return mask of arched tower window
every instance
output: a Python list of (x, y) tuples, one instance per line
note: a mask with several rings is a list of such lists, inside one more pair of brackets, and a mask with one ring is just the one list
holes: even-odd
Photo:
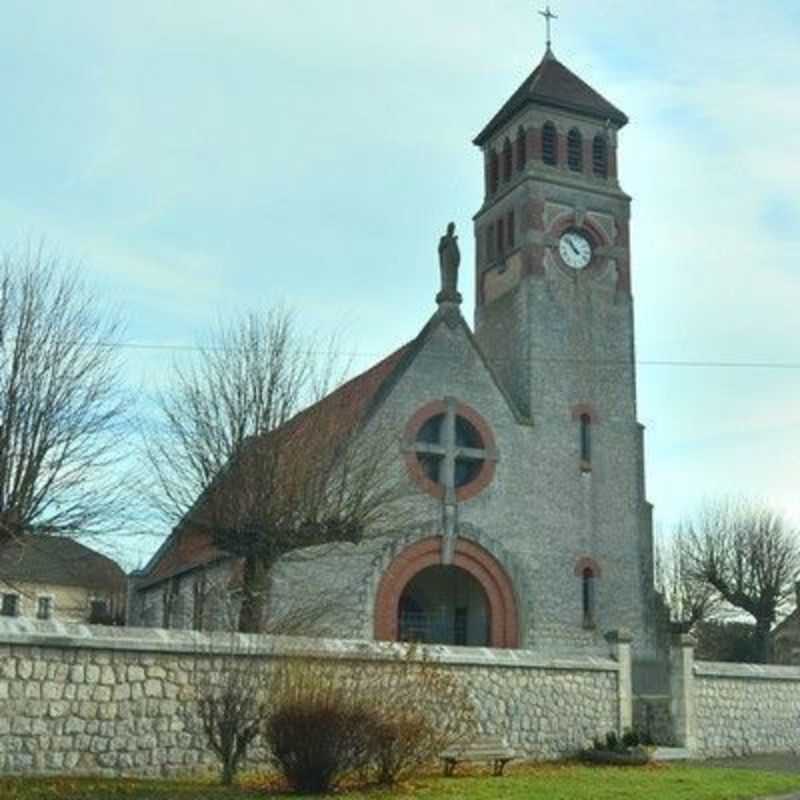
[(587, 566), (583, 569), (582, 576), (582, 598), (583, 626), (586, 628), (595, 628), (596, 604), (596, 577), (593, 569)]
[(593, 157), (593, 172), (596, 177), (608, 178), (608, 142), (605, 136), (601, 134), (597, 134), (594, 138), (592, 151)]
[(546, 164), (555, 166), (558, 162), (557, 153), (557, 132), (555, 126), (552, 122), (546, 122), (542, 129), (542, 161)]
[(592, 422), (591, 417), (587, 412), (580, 415), (580, 457), (582, 462), (588, 465), (591, 461), (591, 424)]
[(507, 220), (507, 240), (509, 249), (513, 249), (515, 246), (515, 214), (513, 210), (508, 213)]
[(490, 157), (490, 185), (489, 187), (491, 195), (497, 193), (499, 182), (499, 159), (496, 151), (492, 150)]
[(497, 220), (496, 226), (497, 246), (497, 256), (501, 257), (504, 251), (504, 221), (502, 217)]
[(516, 142), (516, 167), (518, 172), (523, 171), (526, 165), (527, 158), (526, 147), (526, 136), (524, 128), (520, 127), (518, 130)]
[(583, 144), (581, 132), (576, 128), (569, 130), (567, 141), (568, 166), (571, 171), (578, 172), (583, 172)]
[(511, 142), (506, 138), (503, 148), (503, 180), (506, 182), (510, 180), (512, 176), (513, 167), (512, 158), (512, 149)]

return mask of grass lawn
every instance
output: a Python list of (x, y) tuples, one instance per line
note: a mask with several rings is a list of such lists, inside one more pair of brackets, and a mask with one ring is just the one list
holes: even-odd
[[(654, 800), (733, 800), (800, 791), (800, 775), (678, 765), (654, 765), (641, 768), (587, 767), (573, 764), (548, 764), (511, 768), (502, 779), (476, 773), (446, 779), (438, 776), (424, 777), (407, 783), (391, 792), (376, 790), (337, 793), (336, 797), (342, 800), (381, 800), (411, 797), (420, 800), (456, 800), (462, 798), (473, 800), (530, 800), (618, 800), (647, 798)], [(282, 794), (255, 779), (245, 780), (242, 787), (232, 790), (197, 781), (158, 781), (108, 780), (96, 778), (1, 778), (0, 783), (0, 799), (9, 800), (76, 800), (127, 798), (134, 800), (209, 800), (213, 799), (246, 800), (268, 796), (276, 797)]]

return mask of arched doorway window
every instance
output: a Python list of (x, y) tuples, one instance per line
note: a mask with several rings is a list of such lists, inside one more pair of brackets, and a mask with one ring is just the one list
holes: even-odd
[(374, 635), (377, 640), (388, 641), (410, 639), (469, 644), (477, 647), (481, 642), (495, 648), (519, 647), (520, 642), (516, 600), (510, 578), (499, 562), (486, 550), (476, 543), (460, 537), (456, 540), (452, 560), (443, 563), (443, 540), (439, 535), (416, 541), (397, 554), (379, 581), (375, 599)]
[(406, 585), (401, 595), (398, 610), (398, 638), (402, 641), (412, 641), (463, 646), (488, 646), (490, 642), (489, 613), (485, 592), (478, 581), (466, 571), (456, 566), (434, 565), (421, 570)]

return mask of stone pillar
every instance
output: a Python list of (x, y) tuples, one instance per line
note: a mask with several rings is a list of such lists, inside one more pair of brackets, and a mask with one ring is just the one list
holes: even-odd
[(670, 656), (670, 679), (671, 713), (676, 744), (691, 751), (695, 748), (694, 666), (694, 653), (695, 641), (690, 635), (682, 633), (673, 634)]
[(618, 677), (618, 734), (622, 734), (627, 730), (632, 728), (633, 720), (632, 674), (631, 655), (632, 634), (624, 628), (608, 632), (605, 637), (611, 647), (611, 655), (617, 662), (619, 666)]

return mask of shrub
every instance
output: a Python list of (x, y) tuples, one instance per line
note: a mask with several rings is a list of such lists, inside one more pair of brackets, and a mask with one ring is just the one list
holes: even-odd
[(277, 672), (273, 684), (273, 708), (265, 725), (265, 737), (278, 767), (292, 788), (305, 792), (323, 792), (333, 788), (348, 773), (357, 773), (364, 779), (371, 777), (383, 784), (391, 784), (417, 767), (436, 759), (441, 752), (474, 731), (472, 705), (451, 672), (427, 657), (416, 648), (400, 650), (390, 646), (387, 651), (388, 660), (377, 663), (368, 661), (347, 667), (307, 661), (289, 662)]
[(264, 735), (277, 766), (293, 790), (306, 793), (320, 793), (330, 791), (347, 772), (365, 770), (371, 759), (371, 736), (378, 722), (355, 692), (347, 692), (342, 669), (315, 662), (292, 662), (276, 671), (273, 687), (273, 708), (264, 726)]
[(624, 733), (621, 741), (624, 749), (631, 749), (640, 746), (641, 742), (641, 738), (637, 732), (631, 729), (627, 729)]
[(474, 733), (474, 708), (466, 692), (460, 685), (451, 671), (435, 661), (418, 646), (412, 645), (404, 651), (390, 650), (395, 659), (380, 670), (372, 672), (373, 680), (363, 687), (364, 696), (380, 722), (373, 739), (373, 765), (377, 781), (382, 784), (392, 784), (415, 769), (436, 759), (441, 752)]

